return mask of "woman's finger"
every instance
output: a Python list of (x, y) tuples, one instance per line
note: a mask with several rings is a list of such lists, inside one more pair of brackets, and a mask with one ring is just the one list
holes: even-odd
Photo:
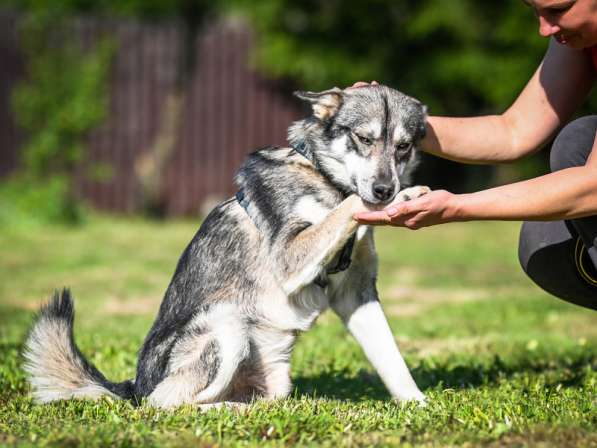
[(356, 82), (351, 86), (348, 88), (357, 88), (371, 86), (376, 86), (380, 84), (376, 81), (374, 79), (371, 83), (360, 81)]
[(382, 211), (375, 211), (359, 213), (354, 215), (354, 219), (361, 223), (366, 224), (386, 224), (390, 222), (390, 218), (385, 211), (381, 210)]

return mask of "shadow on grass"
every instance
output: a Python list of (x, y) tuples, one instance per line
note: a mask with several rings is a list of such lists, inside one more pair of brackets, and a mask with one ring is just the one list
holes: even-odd
[[(531, 359), (522, 357), (506, 363), (498, 355), (486, 363), (456, 362), (448, 360), (444, 363), (422, 364), (411, 370), (416, 382), (422, 390), (433, 389), (468, 389), (495, 384), (501, 381), (511, 379), (515, 376), (523, 376), (528, 375), (541, 376), (546, 388), (565, 387), (573, 387), (581, 385), (587, 373), (586, 366), (596, 369), (597, 359), (593, 353), (568, 353), (555, 357), (546, 356), (540, 359)], [(377, 374), (361, 371), (356, 374), (348, 369), (323, 373), (311, 376), (301, 376), (294, 378), (296, 396), (305, 395), (352, 401), (373, 400), (387, 400), (390, 396)]]
[[(546, 387), (575, 387), (582, 383), (586, 376), (587, 368), (597, 369), (597, 356), (594, 350), (580, 349), (558, 353), (532, 353), (522, 350), (506, 360), (498, 357), (480, 359), (472, 358), (449, 358), (440, 361), (429, 359), (422, 360), (419, 365), (411, 370), (416, 382), (422, 390), (433, 389), (468, 389), (493, 384), (519, 376), (541, 376)], [(295, 394), (353, 401), (372, 400), (387, 400), (390, 396), (377, 374), (362, 370), (357, 372), (348, 368), (340, 370), (324, 372), (307, 376), (294, 377)], [(11, 388), (20, 392), (24, 386), (20, 364), (19, 355), (26, 332), (33, 319), (34, 313), (28, 310), (0, 304), (0, 374), (3, 370), (5, 375), (0, 378), (0, 385)]]
[(361, 401), (366, 399), (377, 400), (384, 400), (389, 398), (388, 393), (378, 376), (367, 372), (360, 372), (356, 375), (348, 370), (333, 372), (326, 372), (318, 375), (307, 377), (297, 377), (293, 378), (295, 389), (294, 393), (298, 396), (305, 395), (312, 397), (324, 397), (332, 399), (348, 400), (353, 401)]

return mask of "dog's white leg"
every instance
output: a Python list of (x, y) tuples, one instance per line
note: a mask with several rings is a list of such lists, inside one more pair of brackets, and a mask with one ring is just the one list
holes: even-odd
[(290, 392), (292, 384), (290, 378), (290, 363), (276, 363), (278, 364), (268, 366), (265, 376), (265, 380), (266, 394), (264, 398), (271, 400), (283, 398), (287, 397)]
[(271, 400), (287, 397), (291, 389), (290, 368), (290, 356), (296, 337), (294, 331), (282, 331), (273, 329), (266, 326), (256, 326), (252, 328), (251, 337), (254, 346), (256, 370), (256, 380), (251, 381), (254, 384), (259, 384), (259, 388), (264, 399)]
[(374, 294), (367, 302), (356, 299), (343, 300), (332, 307), (340, 316), (351, 333), (362, 347), (367, 357), (372, 364), (393, 397), (400, 400), (415, 400), (424, 404), (425, 398), (413, 379), (398, 348), (381, 306)]

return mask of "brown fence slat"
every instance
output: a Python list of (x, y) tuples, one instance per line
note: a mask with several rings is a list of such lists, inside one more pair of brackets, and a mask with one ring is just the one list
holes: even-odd
[[(197, 60), (193, 77), (188, 84), (181, 122), (177, 134), (175, 149), (164, 172), (164, 191), (170, 215), (196, 214), (204, 200), (215, 197), (224, 197), (234, 192), (233, 176), (247, 153), (264, 144), (284, 144), (287, 126), (301, 114), (301, 109), (288, 92), (249, 67), (249, 56), (253, 43), (253, 33), (245, 23), (236, 20), (223, 20), (209, 24), (198, 37), (195, 46)], [(168, 93), (175, 86), (183, 25), (176, 22), (153, 23), (91, 18), (84, 17), (75, 21), (72, 26), (73, 38), (91, 48), (106, 34), (116, 41), (117, 49), (110, 75), (110, 93), (107, 120), (89, 135), (89, 164), (100, 162), (111, 166), (114, 175), (108, 182), (101, 182), (87, 177), (83, 170), (79, 177), (80, 193), (99, 209), (123, 212), (138, 211), (140, 203), (133, 165), (139, 156), (152, 148), (159, 129)], [(21, 143), (10, 107), (10, 100), (14, 87), (24, 77), (23, 58), (15, 31), (18, 15), (4, 12), (0, 16), (0, 175), (4, 176), (16, 169)]]

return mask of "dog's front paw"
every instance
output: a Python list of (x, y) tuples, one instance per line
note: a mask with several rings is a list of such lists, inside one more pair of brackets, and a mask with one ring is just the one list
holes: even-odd
[(400, 191), (397, 195), (393, 202), (395, 203), (400, 202), (408, 201), (419, 197), (429, 193), (432, 190), (426, 186), (414, 186)]
[(412, 393), (402, 395), (397, 398), (400, 403), (416, 403), (416, 405), (424, 408), (427, 404), (426, 396), (418, 390)]
[(364, 202), (361, 197), (355, 194), (351, 194), (344, 202), (348, 204), (347, 205), (353, 214), (361, 213), (371, 211), (370, 205)]

